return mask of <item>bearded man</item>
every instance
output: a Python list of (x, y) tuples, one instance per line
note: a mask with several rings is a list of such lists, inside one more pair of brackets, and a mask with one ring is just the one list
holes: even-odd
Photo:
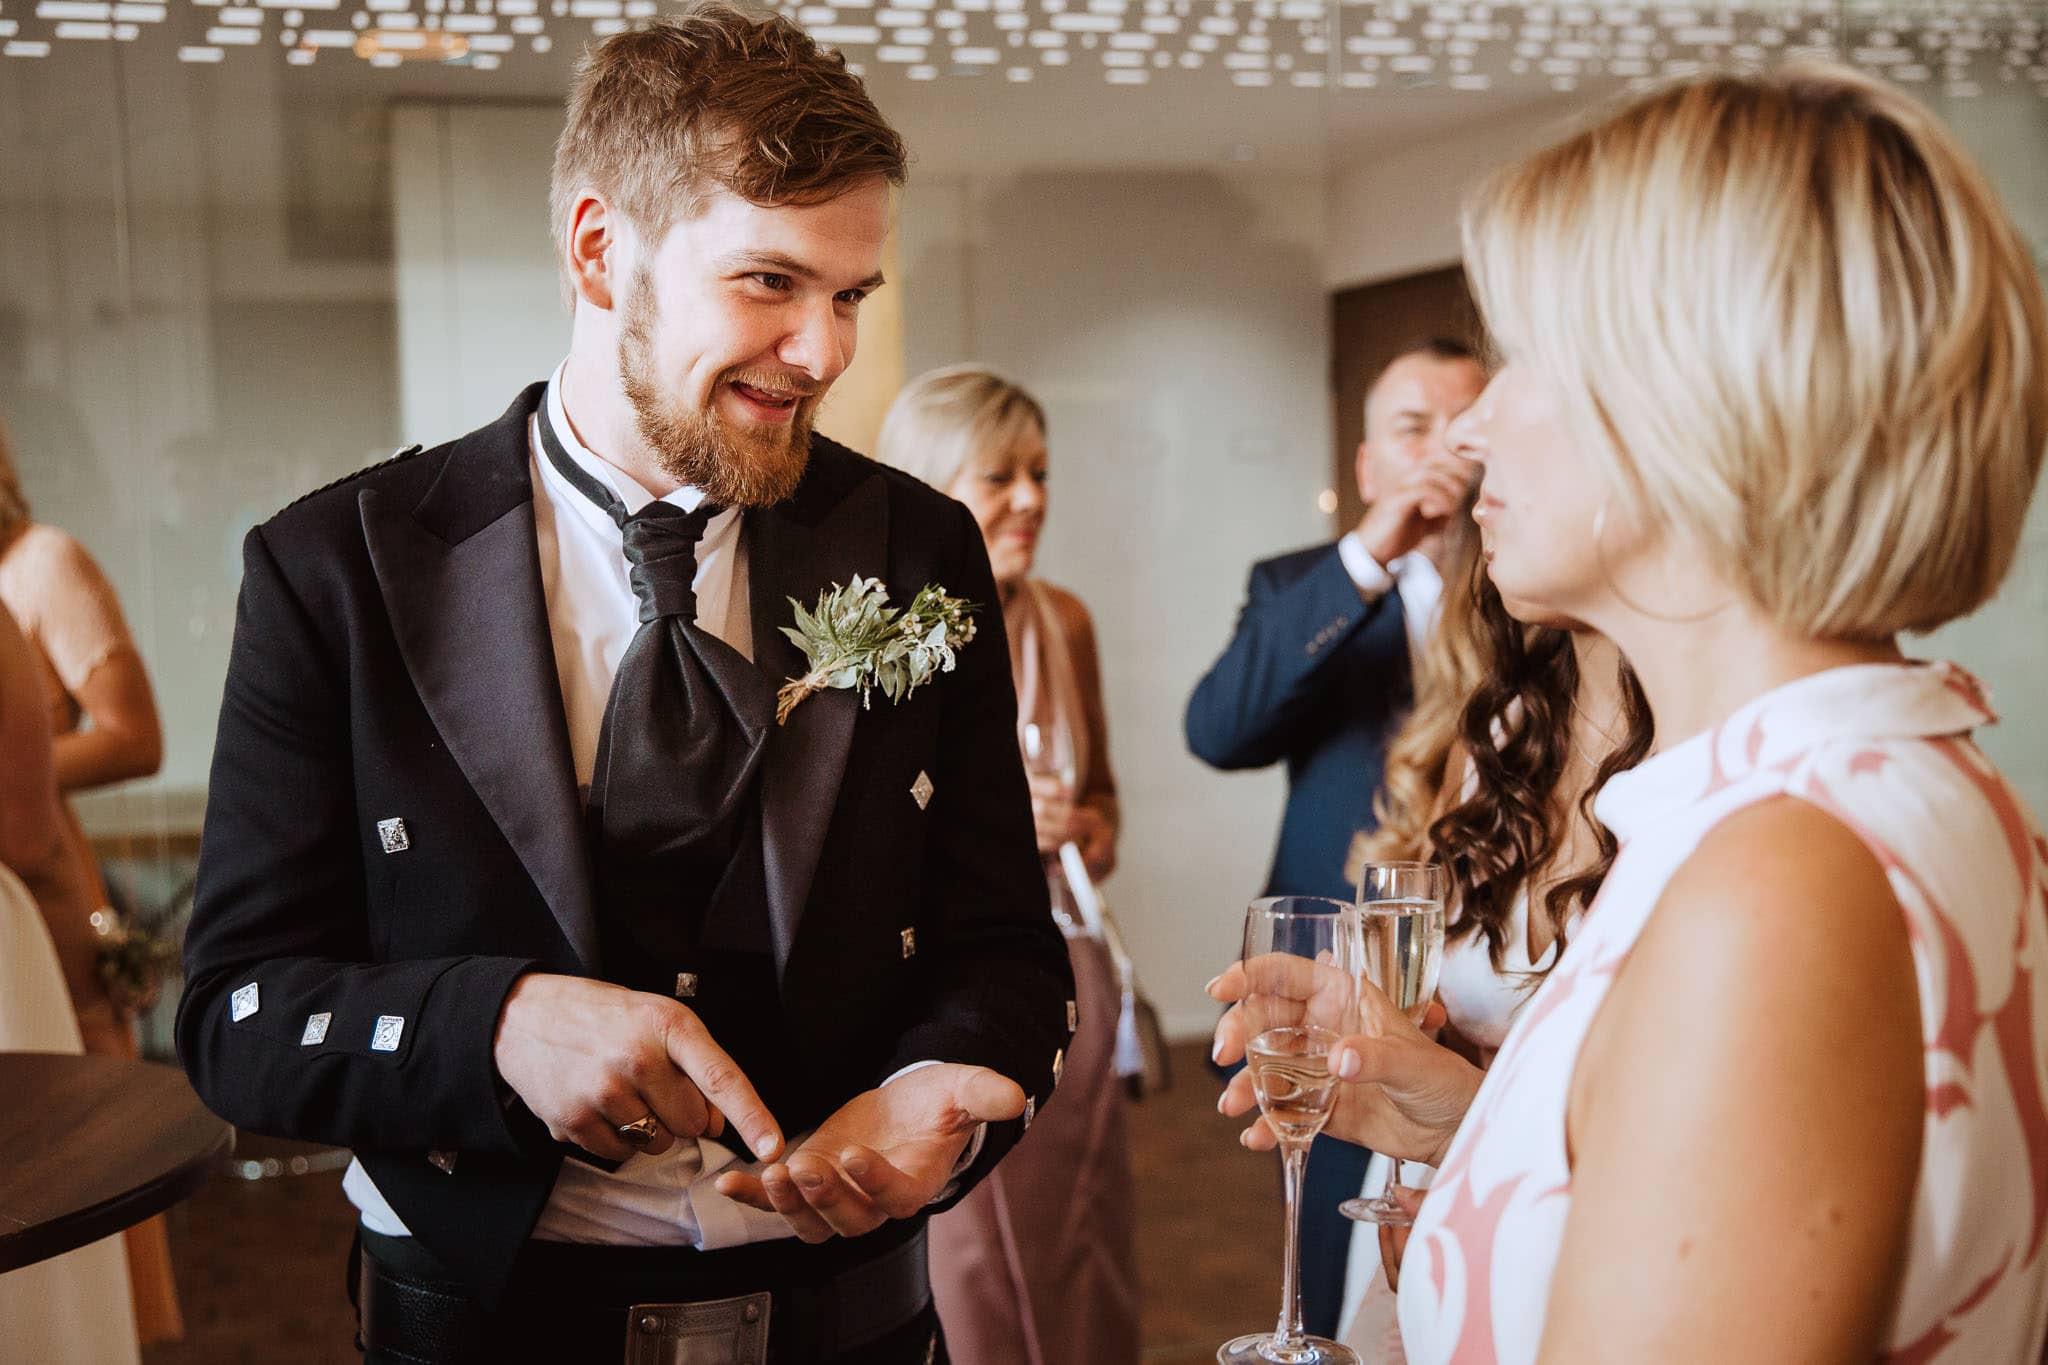
[(1049, 1099), (1075, 1019), (1065, 952), (1040, 877), (1001, 619), (986, 606), (951, 670), (904, 696), (825, 688), (777, 721), (777, 686), (810, 666), (782, 629), (835, 584), (878, 578), (900, 607), (929, 585), (982, 605), (997, 601), (980, 534), (960, 506), (811, 432), (816, 406), (853, 357), (861, 300), (875, 288), (904, 148), (844, 64), (786, 22), (710, 4), (597, 45), (579, 67), (553, 172), (552, 227), (574, 323), (568, 358), (489, 426), (433, 450), (414, 450), (311, 495), (252, 531), (212, 776), (177, 1037), (193, 1085), (218, 1113), (252, 1130), (352, 1147), (346, 1190), (362, 1215), (351, 1279), (370, 1361), (923, 1362), (945, 1358), (926, 1279), (923, 1221), (983, 1177)]

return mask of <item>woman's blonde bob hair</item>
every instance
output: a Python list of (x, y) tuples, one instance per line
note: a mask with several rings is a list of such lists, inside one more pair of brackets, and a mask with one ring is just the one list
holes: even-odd
[(1007, 449), (1027, 434), (1045, 435), (1046, 422), (1041, 405), (1021, 387), (980, 365), (961, 364), (928, 371), (905, 386), (887, 411), (877, 439), (876, 458), (910, 473), (942, 492), (949, 489), (968, 460), (978, 452)]
[(1978, 168), (1930, 111), (1899, 91), (1843, 67), (1802, 62), (1766, 75), (1719, 75), (1691, 80), (1638, 100), (1600, 123), (1499, 173), (1475, 198), (1463, 219), (1466, 262), (1490, 330), (1511, 363), (1527, 363), (1553, 381), (1581, 443), (1605, 469), (1619, 505), (1644, 525), (1678, 532), (1701, 546), (1723, 578), (1783, 625), (1813, 637), (1870, 640), (1934, 628), (1985, 603), (2010, 568), (2048, 439), (2048, 334), (2041, 285), (2022, 239)]

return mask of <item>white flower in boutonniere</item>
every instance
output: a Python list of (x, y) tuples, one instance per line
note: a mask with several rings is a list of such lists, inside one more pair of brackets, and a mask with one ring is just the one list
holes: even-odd
[(788, 680), (778, 693), (777, 720), (781, 725), (802, 700), (826, 688), (859, 690), (863, 707), (868, 706), (870, 690), (878, 685), (892, 702), (901, 702), (935, 674), (954, 670), (957, 652), (975, 638), (974, 604), (947, 595), (943, 587), (930, 583), (920, 590), (907, 609), (889, 608), (887, 590), (878, 579), (855, 576), (850, 583), (821, 594), (814, 612), (789, 598), (797, 624), (781, 631), (805, 653), (810, 669), (802, 678)]

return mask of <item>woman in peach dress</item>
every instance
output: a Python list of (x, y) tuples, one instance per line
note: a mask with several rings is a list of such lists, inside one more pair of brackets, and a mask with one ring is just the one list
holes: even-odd
[[(84, 548), (64, 531), (32, 521), (4, 429), (0, 427), (0, 601), (26, 638), (48, 716), (55, 780), (60, 796), (154, 773), (161, 761), (161, 730), (148, 677), (111, 584)], [(59, 801), (62, 836), (81, 889), (79, 896), (41, 903), (87, 1052), (133, 1058), (138, 1054), (130, 1020), (98, 975), (98, 937), (89, 916), (109, 903), (88, 840), (68, 802)], [(129, 1229), (127, 1235), (138, 1328), (144, 1343), (178, 1338), (183, 1333), (163, 1221), (159, 1216)]]
[[(68, 852), (51, 767), (51, 743), (32, 650), (5, 609), (0, 609), (0, 752), (8, 760), (0, 766), (0, 1051), (81, 1053), (80, 1033), (45, 921), (55, 909), (82, 912), (87, 891)], [(122, 1240), (113, 1236), (0, 1276), (0, 1357), (40, 1365), (131, 1365), (139, 1358)]]

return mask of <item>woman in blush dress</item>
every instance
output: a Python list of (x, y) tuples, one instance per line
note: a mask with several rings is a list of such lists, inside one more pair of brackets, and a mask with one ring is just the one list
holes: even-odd
[(926, 373), (907, 386), (888, 411), (878, 442), (878, 456), (957, 498), (972, 511), (986, 539), (1008, 637), (1019, 702), (1019, 735), (1031, 781), (1035, 819), (1055, 914), (1065, 930), (1076, 982), (1073, 1040), (1057, 1069), (1059, 1093), (995, 1173), (930, 1226), (933, 1293), (951, 1352), (974, 1365), (1134, 1365), (1138, 1357), (1138, 1296), (1125, 1101), (1114, 1061), (1123, 990), (1107, 942), (1090, 930), (1060, 860), (1063, 844), (1076, 848), (1091, 879), (1105, 878), (1114, 867), (1118, 816), (1092, 621), (1078, 597), (1030, 575), (1046, 510), (1047, 450), (1044, 412), (1023, 389), (977, 366), (957, 366)]
[[(1905, 93), (1840, 67), (1797, 64), (1764, 76), (1707, 76), (1669, 87), (1503, 172), (1467, 211), (1465, 260), (1507, 364), (1452, 432), (1453, 446), (1486, 467), (1478, 510), (1493, 580), (1506, 597), (1599, 629), (1635, 669), (1657, 719), (1659, 753), (1607, 783), (1595, 805), (1620, 847), (1598, 896), (1484, 1076), (1368, 993), (1364, 1031), (1334, 1048), (1340, 1136), (1440, 1166), (1404, 1256), (1398, 1312), (1410, 1361), (2037, 1361), (2048, 1322), (2048, 838), (1971, 737), (1995, 719), (1981, 687), (1956, 665), (1907, 661), (1897, 638), (1956, 620), (1991, 598), (2013, 562), (2048, 439), (2048, 311), (2026, 244), (1954, 137)], [(1241, 1045), (1235, 1013), (1221, 1027), (1226, 1052)]]
[[(10, 612), (28, 643), (54, 741), (53, 772), (60, 796), (154, 773), (161, 762), (161, 729), (148, 676), (129, 632), (112, 585), (82, 545), (60, 529), (33, 521), (17, 474), (5, 429), (0, 426), (0, 608)], [(87, 1052), (132, 1058), (138, 1054), (129, 1016), (98, 975), (99, 936), (90, 917), (109, 904), (88, 840), (67, 800), (58, 805), (64, 843), (82, 890), (78, 896), (42, 903)], [(183, 1330), (163, 1219), (159, 1215), (126, 1230), (138, 1326), (144, 1343), (178, 1339)]]
[[(45, 920), (81, 908), (88, 894), (68, 847), (53, 775), (49, 727), (33, 651), (6, 610), (0, 609), (0, 790), (0, 1051), (81, 1053), (81, 1035)], [(0, 1275), (0, 1359), (48, 1365), (131, 1365), (139, 1356), (123, 1239), (111, 1236), (83, 1248)]]
[[(1385, 777), (1375, 800), (1378, 827), (1354, 844), (1352, 880), (1366, 861), (1435, 860), (1448, 869), (1450, 915), (1438, 994), (1448, 1019), (1440, 1039), (1484, 1068), (1499, 1050), (1514, 1019), (1552, 967), (1574, 923), (1595, 894), (1615, 854), (1614, 838), (1590, 813), (1592, 797), (1609, 777), (1640, 762), (1649, 753), (1654, 733), (1640, 686), (1604, 637), (1566, 622), (1535, 624), (1542, 614), (1524, 606), (1512, 615), (1485, 574), (1477, 533), (1467, 522), (1454, 550), (1441, 620), (1425, 656), (1418, 705), (1389, 747)], [(1343, 1339), (1367, 1361), (1390, 1365), (1404, 1360), (1393, 1299), (1405, 1229), (1356, 1223), (1346, 1285)], [(1362, 1186), (1372, 1193), (1383, 1187), (1389, 1158), (1376, 1153)], [(1401, 1173), (1405, 1186), (1425, 1187), (1429, 1169), (1408, 1164)]]

